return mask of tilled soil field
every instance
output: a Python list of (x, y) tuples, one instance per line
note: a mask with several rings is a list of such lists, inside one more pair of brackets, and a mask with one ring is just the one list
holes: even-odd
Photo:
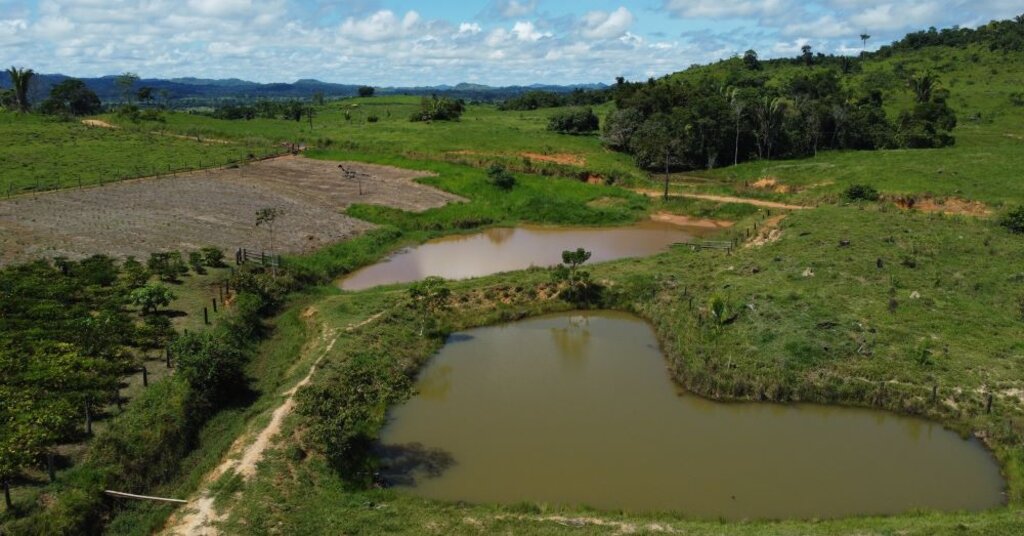
[[(59, 256), (75, 258), (101, 253), (117, 257), (132, 255), (143, 259), (153, 252), (173, 250), (188, 251), (211, 245), (223, 248), (230, 256), (237, 247), (270, 251), (268, 230), (255, 227), (255, 214), (260, 208), (274, 207), (283, 211), (275, 226), (274, 253), (303, 253), (355, 236), (373, 225), (344, 215), (341, 211), (353, 203), (378, 204), (411, 211), (421, 211), (462, 200), (457, 196), (417, 183), (413, 180), (427, 175), (421, 172), (359, 163), (318, 161), (301, 157), (284, 157), (230, 169), (211, 170), (170, 177), (137, 180), (84, 189), (23, 196), (0, 202), (0, 265)], [(338, 165), (363, 174), (363, 195), (359, 194), (359, 183), (346, 177)]]

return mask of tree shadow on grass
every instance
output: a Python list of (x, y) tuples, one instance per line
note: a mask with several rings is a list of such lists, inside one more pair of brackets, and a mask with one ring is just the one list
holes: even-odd
[(447, 470), (455, 465), (455, 460), (450, 453), (441, 449), (426, 447), (418, 442), (399, 445), (378, 445), (375, 450), (380, 462), (380, 477), (387, 486), (415, 486), (418, 479), (440, 477)]

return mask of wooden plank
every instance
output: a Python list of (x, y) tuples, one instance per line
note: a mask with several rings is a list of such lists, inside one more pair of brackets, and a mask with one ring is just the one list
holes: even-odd
[(184, 500), (165, 498), (137, 495), (109, 490), (105, 490), (104, 493), (112, 497), (137, 500), (141, 500), (170, 503), (175, 504), (187, 504), (187, 501)]

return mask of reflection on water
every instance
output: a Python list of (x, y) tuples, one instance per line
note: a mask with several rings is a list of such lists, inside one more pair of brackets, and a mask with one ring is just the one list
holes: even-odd
[(418, 385), (421, 394), (393, 411), (382, 438), (386, 479), (430, 499), (509, 503), (524, 501), (585, 505), (607, 509), (677, 511), (706, 518), (826, 518), (846, 515), (896, 513), (912, 509), (977, 510), (1001, 504), (1003, 481), (993, 457), (974, 440), (966, 440), (931, 423), (875, 411), (803, 405), (722, 404), (679, 393), (670, 379), (650, 326), (634, 317), (616, 313), (576, 313), (469, 331), (471, 338), (446, 346), (424, 370)]
[(687, 240), (694, 236), (707, 233), (707, 229), (689, 228), (649, 221), (626, 227), (600, 228), (559, 228), (532, 226), (489, 229), (478, 234), (447, 237), (402, 251), (387, 260), (355, 272), (342, 280), (340, 284), (343, 290), (361, 290), (381, 285), (415, 281), (431, 276), (459, 279), (482, 276), (500, 272), (524, 269), (534, 266), (551, 266), (561, 262), (561, 251), (582, 247), (593, 253), (591, 262), (600, 262), (622, 258), (645, 256), (666, 250), (671, 244)]

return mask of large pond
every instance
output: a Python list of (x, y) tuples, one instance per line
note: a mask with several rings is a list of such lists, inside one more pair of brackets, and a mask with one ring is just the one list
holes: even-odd
[(533, 226), (525, 226), (514, 228), (493, 228), (477, 234), (448, 237), (428, 242), (420, 246), (403, 251), (382, 262), (357, 271), (342, 280), (341, 289), (357, 291), (381, 285), (416, 281), (432, 275), (449, 279), (462, 279), (539, 266), (546, 267), (560, 263), (562, 251), (581, 247), (593, 253), (591, 263), (630, 257), (646, 256), (665, 250), (673, 244), (714, 231), (698, 227), (686, 227), (660, 222), (648, 221), (633, 226), (604, 228), (568, 228)]
[(679, 392), (671, 380), (651, 326), (634, 316), (605, 312), (558, 315), (455, 334), (420, 374), (417, 397), (393, 410), (380, 445), (384, 477), (394, 485), (433, 499), (507, 504), (523, 501), (637, 511), (673, 511), (704, 518), (824, 518), (864, 514), (891, 514), (915, 509), (980, 510), (1003, 504), (1004, 483), (994, 457), (976, 440), (966, 440), (936, 424), (877, 411), (807, 405), (721, 404)]

